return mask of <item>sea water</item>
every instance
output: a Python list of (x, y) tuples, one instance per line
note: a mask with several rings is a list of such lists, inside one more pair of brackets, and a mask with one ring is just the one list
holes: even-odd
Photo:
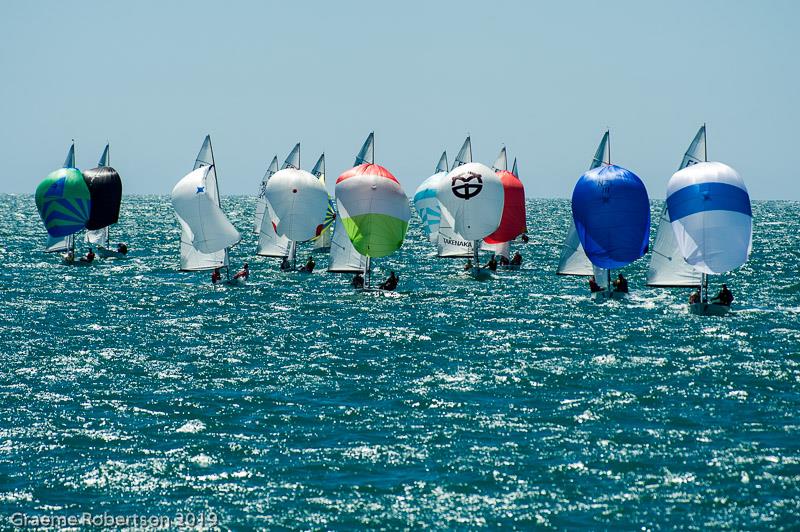
[[(319, 254), (314, 275), (279, 273), (277, 259), (254, 258), (253, 199), (224, 198), (224, 207), (244, 236), (231, 253), (234, 267), (249, 259), (252, 274), (246, 287), (211, 287), (208, 273), (178, 273), (178, 227), (167, 197), (125, 197), (120, 224), (112, 228), (112, 240), (129, 243), (129, 258), (70, 268), (42, 250), (45, 238), (31, 196), (0, 196), (0, 347), (0, 528), (8, 528), (10, 516), (127, 515), (213, 515), (219, 525), (236, 529), (281, 526), (302, 528), (531, 527), (797, 527), (800, 521), (800, 203), (755, 202), (753, 254), (746, 267), (711, 282), (713, 292), (724, 279), (736, 295), (733, 312), (723, 318), (691, 316), (685, 308), (689, 290), (645, 288), (646, 259), (624, 269), (633, 291), (628, 301), (599, 304), (590, 301), (586, 279), (553, 274), (571, 214), (567, 200), (535, 200), (528, 203), (529, 245), (513, 245), (525, 258), (522, 271), (500, 271), (486, 283), (459, 274), (464, 260), (437, 259), (414, 218), (404, 247), (394, 256), (373, 261), (376, 281), (395, 269), (401, 281), (394, 294), (353, 293), (347, 275), (325, 273), (327, 257)], [(311, 246), (302, 244), (297, 262), (305, 262)], [(653, 203), (654, 220), (662, 203)]]

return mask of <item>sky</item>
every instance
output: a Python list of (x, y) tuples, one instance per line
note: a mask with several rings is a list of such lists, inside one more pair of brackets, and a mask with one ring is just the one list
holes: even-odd
[(301, 165), (309, 170), (322, 150), (326, 153), (328, 187), (332, 192), (336, 176), (350, 167), (367, 134), (376, 131), (376, 161), (397, 176), (409, 196), (433, 171), (443, 149), (452, 160), (468, 132), (472, 136), (474, 159), (491, 165), (503, 144), (518, 162), (527, 197), (569, 197), (576, 180), (586, 170), (605, 128), (611, 129), (612, 161), (641, 176), (652, 198), (663, 198), (666, 184), (699, 126), (707, 122), (709, 159), (726, 162), (742, 175), (754, 199), (800, 199), (800, 178), (794, 159), (799, 140), (800, 48), (800, 1), (534, 1), (272, 2), (136, 1), (9, 1), (0, 2), (0, 153), (6, 170), (0, 174), (0, 192), (32, 193), (41, 179), (61, 165), (74, 138), (79, 168), (94, 168), (107, 140), (111, 143), (111, 164), (122, 174), (125, 194), (169, 194), (175, 183), (190, 170), (205, 135), (211, 133), (222, 195), (255, 194), (273, 154), (283, 160), (296, 142), (301, 142)]

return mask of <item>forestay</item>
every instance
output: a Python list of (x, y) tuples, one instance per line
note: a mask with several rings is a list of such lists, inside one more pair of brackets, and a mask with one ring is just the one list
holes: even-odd
[(687, 263), (702, 273), (711, 274), (725, 273), (744, 264), (748, 259), (752, 244), (752, 213), (749, 195), (742, 179), (734, 169), (720, 162), (700, 162), (676, 172), (667, 184), (667, 206), (678, 247)]

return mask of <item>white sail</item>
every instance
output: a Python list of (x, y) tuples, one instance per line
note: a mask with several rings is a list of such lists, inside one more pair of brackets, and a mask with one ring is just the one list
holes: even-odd
[(452, 170), (464, 164), (472, 162), (472, 155), (471, 140), (470, 136), (467, 136), (462, 146), (457, 155), (451, 168)]
[(440, 181), (437, 193), (443, 215), (446, 214), (452, 218), (454, 231), (467, 240), (480, 240), (494, 232), (500, 223), (504, 205), (504, 190), (501, 180), (494, 171), (482, 164), (473, 162), (458, 166)]
[(68, 153), (63, 166), (65, 168), (76, 168), (75, 157), (75, 151), (74, 140), (68, 151)]
[(436, 167), (435, 172), (436, 173), (442, 172), (446, 173), (449, 171), (448, 166), (447, 153), (448, 152), (444, 151), (441, 156)]
[(45, 250), (47, 253), (64, 252), (69, 251), (74, 248), (74, 239), (75, 235), (71, 234), (64, 237), (53, 237), (48, 234)]
[(492, 169), (496, 171), (507, 171), (508, 167), (507, 154), (506, 147), (503, 147), (500, 152), (498, 156), (493, 164)]
[(109, 246), (109, 227), (107, 226), (97, 230), (87, 230), (85, 237), (85, 242), (92, 245), (105, 247), (108, 248)]
[(324, 222), (328, 205), (328, 195), (325, 187), (318, 178), (306, 171), (290, 167), (279, 171), (271, 177), (267, 186), (267, 200), (275, 217), (276, 229), (278, 234), (296, 242), (301, 242), (309, 240), (316, 236), (317, 230)]
[(107, 143), (102, 153), (98, 163), (98, 167), (105, 167), (110, 166), (110, 153), (109, 155), (110, 147), (108, 143)]
[(300, 143), (297, 143), (287, 157), (282, 165), (281, 169), (286, 169), (290, 168), (299, 169), (300, 167)]
[[(590, 276), (594, 274), (593, 266), (586, 255), (581, 244), (572, 216), (570, 216), (570, 227), (561, 251), (557, 274), (564, 275)], [(609, 132), (607, 130), (603, 136), (590, 165), (589, 170), (593, 169), (605, 164), (610, 164)]]
[[(335, 273), (351, 273), (364, 272), (367, 264), (367, 258), (356, 251), (350, 239), (342, 222), (341, 216), (337, 216), (335, 221), (331, 244), (328, 271)], [(337, 199), (337, 210), (341, 211), (341, 205), (339, 205)]]
[(519, 178), (518, 168), (517, 163), (517, 158), (515, 157), (514, 159), (511, 173), (516, 177)]
[[(314, 252), (321, 252), (329, 251), (331, 244), (333, 225), (336, 215), (333, 199), (328, 196), (328, 205), (322, 231), (314, 240)], [(323, 152), (312, 169), (311, 173), (317, 177), (324, 187), (326, 185), (325, 178), (325, 155)]]
[(291, 243), (288, 238), (278, 235), (275, 227), (274, 218), (271, 207), (267, 201), (265, 204), (266, 213), (262, 220), (262, 223), (259, 229), (259, 238), (257, 246), (256, 254), (260, 256), (271, 257), (287, 257)]
[(264, 216), (267, 211), (266, 191), (266, 187), (270, 177), (278, 171), (278, 163), (277, 156), (274, 157), (262, 179), (258, 197), (257, 196), (253, 233), (260, 233), (262, 223)]
[(368, 136), (365, 142), (357, 155), (355, 160), (354, 167), (365, 163), (374, 164), (374, 132), (371, 132)]
[(481, 250), (486, 251), (490, 251), (495, 255), (504, 257), (510, 260), (510, 242), (505, 242), (493, 244), (486, 243), (485, 241), (482, 241), (481, 246)]
[[(647, 285), (665, 287), (694, 287), (699, 285), (701, 280), (701, 274), (685, 261), (680, 252), (672, 227), (666, 202), (660, 216), (658, 228), (651, 255), (647, 276)], [(679, 167), (679, 170), (702, 161), (706, 158), (706, 139), (705, 124), (698, 131), (684, 155)]]
[(452, 218), (448, 215), (442, 214), (438, 228), (437, 249), (437, 255), (441, 258), (472, 258), (474, 242), (465, 239), (454, 231)]

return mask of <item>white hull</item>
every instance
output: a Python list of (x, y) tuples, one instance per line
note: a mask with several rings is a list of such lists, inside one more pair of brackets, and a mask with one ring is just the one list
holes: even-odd
[(609, 290), (605, 290), (592, 293), (592, 298), (597, 302), (601, 302), (613, 299), (614, 300), (622, 300), (627, 297), (628, 293), (624, 292), (620, 292), (615, 290)]
[(730, 311), (730, 306), (713, 303), (693, 303), (689, 305), (689, 312), (694, 315), (717, 316), (724, 316)]

